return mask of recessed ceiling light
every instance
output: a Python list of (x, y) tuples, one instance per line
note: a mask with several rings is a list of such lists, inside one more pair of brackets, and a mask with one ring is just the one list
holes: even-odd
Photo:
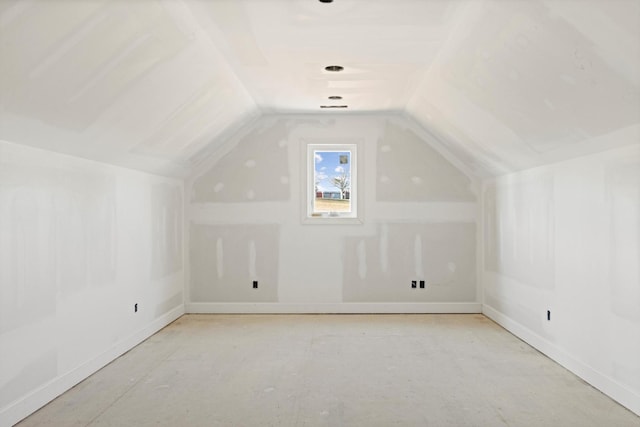
[(335, 72), (343, 71), (344, 67), (337, 65), (332, 65), (325, 67), (325, 69), (326, 71)]
[(331, 3), (334, 1), (332, 0), (318, 0), (322, 3)]
[(321, 105), (320, 108), (327, 109), (338, 108), (336, 109), (348, 108), (348, 106), (346, 105)]
[(333, 100), (338, 100), (342, 99), (342, 96), (329, 96), (328, 99)]

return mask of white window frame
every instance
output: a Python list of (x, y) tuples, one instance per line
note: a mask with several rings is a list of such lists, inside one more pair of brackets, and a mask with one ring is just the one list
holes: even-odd
[[(302, 150), (305, 157), (306, 172), (303, 181), (303, 197), (302, 222), (305, 224), (362, 224), (362, 215), (361, 196), (358, 186), (359, 177), (358, 168), (358, 144), (354, 143), (306, 143), (306, 149)], [(350, 152), (350, 172), (351, 178), (349, 199), (351, 204), (351, 212), (314, 213), (314, 203), (316, 195), (315, 186), (315, 153), (318, 151), (331, 152)]]

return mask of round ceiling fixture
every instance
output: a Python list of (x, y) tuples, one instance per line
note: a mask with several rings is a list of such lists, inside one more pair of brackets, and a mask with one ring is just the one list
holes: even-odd
[(331, 3), (334, 1), (332, 0), (318, 0), (322, 3)]
[(329, 96), (328, 99), (333, 100), (340, 100), (344, 97), (340, 96)]
[(344, 67), (337, 65), (329, 65), (331, 66), (326, 66), (325, 69), (326, 71), (335, 72), (339, 72), (345, 69), (344, 68)]

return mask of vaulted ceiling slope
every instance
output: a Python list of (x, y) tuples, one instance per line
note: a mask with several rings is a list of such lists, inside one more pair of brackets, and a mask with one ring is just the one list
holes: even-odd
[[(403, 112), (438, 139), (446, 149), (481, 177), (504, 173), (624, 145), (640, 143), (640, 0), (335, 0), (329, 4), (314, 0), (0, 0), (0, 139), (165, 174), (186, 175), (193, 164), (224, 146), (229, 136), (264, 113), (336, 113), (320, 105), (349, 105), (341, 114), (388, 112)], [(335, 73), (324, 70), (326, 65), (342, 65), (345, 70)]]
[(191, 158), (230, 129), (241, 126), (259, 113), (253, 100), (210, 38), (199, 25), (185, 3), (176, 1), (49, 0), (0, 1), (0, 96), (1, 106), (0, 139), (20, 143), (163, 174), (180, 175), (188, 171)]
[(640, 0), (584, 0), (508, 1), (468, 1), (455, 20), (456, 24), (406, 110), (435, 134), (463, 161), (479, 174), (498, 174), (519, 170), (629, 144), (640, 144)]

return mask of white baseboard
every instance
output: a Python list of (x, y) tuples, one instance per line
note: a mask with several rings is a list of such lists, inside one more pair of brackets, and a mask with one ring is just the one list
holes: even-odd
[(187, 303), (184, 307), (177, 307), (117, 344), (104, 353), (69, 372), (60, 376), (4, 408), (0, 412), (0, 426), (10, 426), (18, 422), (106, 365), (167, 325), (186, 313), (216, 313), (220, 314), (243, 313), (262, 313), (266, 314), (293, 313), (334, 313), (338, 314), (393, 313), (423, 313), (427, 314), (460, 313), (483, 313), (503, 327), (635, 413), (640, 415), (640, 395), (609, 377), (575, 359), (558, 347), (530, 330), (489, 306), (478, 303), (333, 303), (320, 304), (267, 303)]
[(477, 303), (185, 303), (185, 313), (212, 314), (344, 314), (390, 314), (394, 313), (403, 314), (411, 314), (415, 313), (430, 314), (457, 313), (482, 313), (482, 303)]
[(111, 362), (143, 341), (184, 314), (184, 308), (182, 305), (173, 309), (131, 335), (115, 344), (105, 352), (81, 365), (71, 371), (59, 376), (4, 408), (0, 409), (0, 426), (11, 426), (23, 419)]
[(577, 360), (562, 349), (529, 329), (488, 305), (483, 305), (483, 314), (490, 318), (501, 326), (584, 380), (636, 414), (640, 415), (640, 395), (612, 378)]

